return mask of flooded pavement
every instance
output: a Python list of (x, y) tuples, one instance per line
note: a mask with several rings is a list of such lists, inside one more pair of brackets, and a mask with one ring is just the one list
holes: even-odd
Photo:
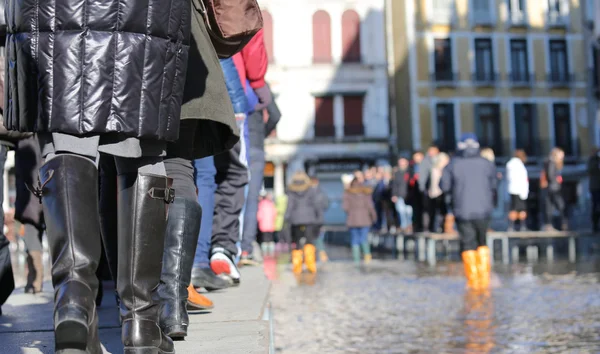
[(521, 264), (494, 267), (494, 288), (485, 294), (466, 291), (461, 262), (440, 263), (434, 268), (412, 261), (387, 260), (373, 262), (368, 268), (356, 269), (344, 259), (349, 259), (349, 250), (342, 248), (330, 249), (335, 261), (321, 266), (317, 277), (306, 273), (296, 279), (287, 265), (279, 264), (273, 283), (271, 300), (274, 314), (275, 344), (278, 353), (293, 354), (298, 353), (600, 353), (600, 260), (589, 260), (583, 263)]

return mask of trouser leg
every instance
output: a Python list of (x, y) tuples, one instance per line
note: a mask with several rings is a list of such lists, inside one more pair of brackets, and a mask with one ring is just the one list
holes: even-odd
[(251, 177), (248, 186), (248, 192), (246, 200), (246, 205), (244, 213), (244, 221), (242, 239), (242, 250), (251, 253), (252, 251), (252, 243), (256, 241), (257, 229), (257, 220), (256, 216), (258, 209), (259, 196), (263, 183), (263, 177), (265, 164), (264, 153), (261, 149), (255, 148), (250, 148), (250, 163), (249, 168)]
[(248, 176), (246, 167), (241, 163), (239, 158), (240, 150), (239, 143), (228, 152), (215, 156), (215, 166), (217, 170), (216, 183), (217, 181), (217, 189), (215, 195), (215, 208), (213, 222), (212, 248), (213, 252), (218, 249), (226, 251), (230, 257), (235, 257), (238, 251), (236, 244), (239, 239), (239, 231), (240, 224), (239, 217), (244, 204), (244, 188), (248, 181)]

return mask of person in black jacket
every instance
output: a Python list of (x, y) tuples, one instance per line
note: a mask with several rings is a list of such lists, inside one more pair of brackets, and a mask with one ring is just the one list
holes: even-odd
[(552, 224), (553, 224), (554, 209), (558, 210), (560, 217), (560, 224), (564, 231), (567, 229), (565, 210), (565, 203), (562, 194), (562, 184), (563, 182), (562, 171), (564, 164), (564, 151), (557, 147), (556, 147), (551, 150), (548, 161), (545, 162), (543, 171), (546, 188), (545, 199), (546, 224), (545, 229), (547, 231), (556, 231)]
[(410, 181), (409, 162), (407, 158), (400, 158), (398, 161), (398, 168), (395, 172), (392, 182), (392, 201), (394, 204), (400, 220), (401, 231), (407, 234), (412, 233), (412, 220), (413, 208), (407, 202)]
[(453, 210), (460, 238), (464, 265), (469, 287), (473, 289), (486, 288), (489, 284), (490, 270), (491, 266), (490, 259), (490, 251), (486, 244), (486, 235), (493, 207), (493, 198), (497, 183), (496, 170), (494, 164), (480, 155), (479, 144), (475, 135), (468, 133), (463, 135), (457, 146), (458, 150), (457, 154), (445, 168), (441, 179), (440, 186), (444, 193), (450, 194), (453, 202)]
[[(321, 209), (317, 202), (317, 194), (312, 185), (310, 178), (303, 172), (298, 172), (293, 175), (291, 182), (288, 186), (288, 203), (285, 216), (285, 221), (291, 228), (292, 242), (296, 244), (296, 249), (292, 251), (292, 260), (294, 273), (300, 273), (302, 269), (303, 260), (308, 270), (312, 273), (316, 273), (316, 250), (314, 243), (316, 236), (314, 232), (314, 226), (319, 220), (319, 216)], [(302, 251), (301, 240), (305, 238), (305, 244)]]
[(118, 256), (117, 289), (121, 300), (122, 338), (125, 352), (174, 352), (173, 342), (158, 327), (159, 302), (155, 292), (160, 282), (168, 205), (173, 201), (174, 193), (163, 162), (167, 142), (177, 140), (180, 132), (180, 116), (190, 44), (191, 3), (181, 0), (167, 0), (159, 5), (149, 0), (132, 0), (127, 3), (127, 10), (110, 0), (84, 7), (28, 0), (7, 0), (6, 4), (7, 24), (6, 56), (7, 67), (4, 124), (10, 130), (38, 133), (45, 160), (39, 171), (39, 183), (35, 190), (42, 203), (52, 264), (52, 279), (55, 291), (53, 316), (55, 352), (71, 352), (102, 353), (98, 332), (98, 317), (94, 303), (99, 284), (96, 275), (101, 249), (97, 161), (101, 152), (111, 156), (117, 166)]

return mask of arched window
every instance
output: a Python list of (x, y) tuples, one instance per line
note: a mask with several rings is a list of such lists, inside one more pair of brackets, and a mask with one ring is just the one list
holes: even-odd
[(264, 38), (264, 42), (268, 57), (269, 63), (274, 63), (273, 40), (273, 20), (271, 14), (267, 11), (262, 11), (263, 22)]
[(361, 62), (360, 34), (360, 16), (353, 10), (346, 10), (342, 16), (342, 62)]
[(320, 10), (313, 14), (312, 22), (313, 32), (313, 63), (331, 63), (332, 59), (331, 50), (331, 20), (329, 15), (326, 11)]

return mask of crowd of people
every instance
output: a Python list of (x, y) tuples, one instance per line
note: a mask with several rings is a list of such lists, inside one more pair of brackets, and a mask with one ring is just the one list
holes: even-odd
[[(354, 178), (363, 185), (370, 188), (375, 211), (375, 220), (370, 227), (373, 232), (394, 234), (398, 233), (411, 234), (415, 232), (451, 233), (456, 232), (456, 217), (451, 195), (440, 187), (444, 171), (458, 151), (451, 156), (432, 144), (424, 154), (418, 150), (410, 158), (400, 156), (395, 167), (385, 165), (358, 170), (353, 173)], [(539, 177), (540, 196), (544, 212), (542, 230), (547, 231), (567, 230), (569, 228), (567, 208), (563, 193), (563, 174), (565, 155), (562, 149), (555, 147), (544, 161)], [(506, 230), (512, 232), (529, 231), (527, 220), (528, 215), (530, 190), (530, 176), (526, 165), (528, 157), (524, 150), (517, 149), (506, 164), (503, 172), (495, 171), (496, 182), (505, 181), (508, 193), (509, 207)], [(592, 204), (591, 221), (595, 232), (600, 230), (600, 184), (597, 180), (600, 176), (600, 150), (595, 150), (588, 162), (589, 187)], [(489, 148), (480, 148), (479, 155), (496, 166), (496, 158), (493, 150)], [(497, 206), (498, 198), (505, 198), (494, 189), (493, 206)]]

